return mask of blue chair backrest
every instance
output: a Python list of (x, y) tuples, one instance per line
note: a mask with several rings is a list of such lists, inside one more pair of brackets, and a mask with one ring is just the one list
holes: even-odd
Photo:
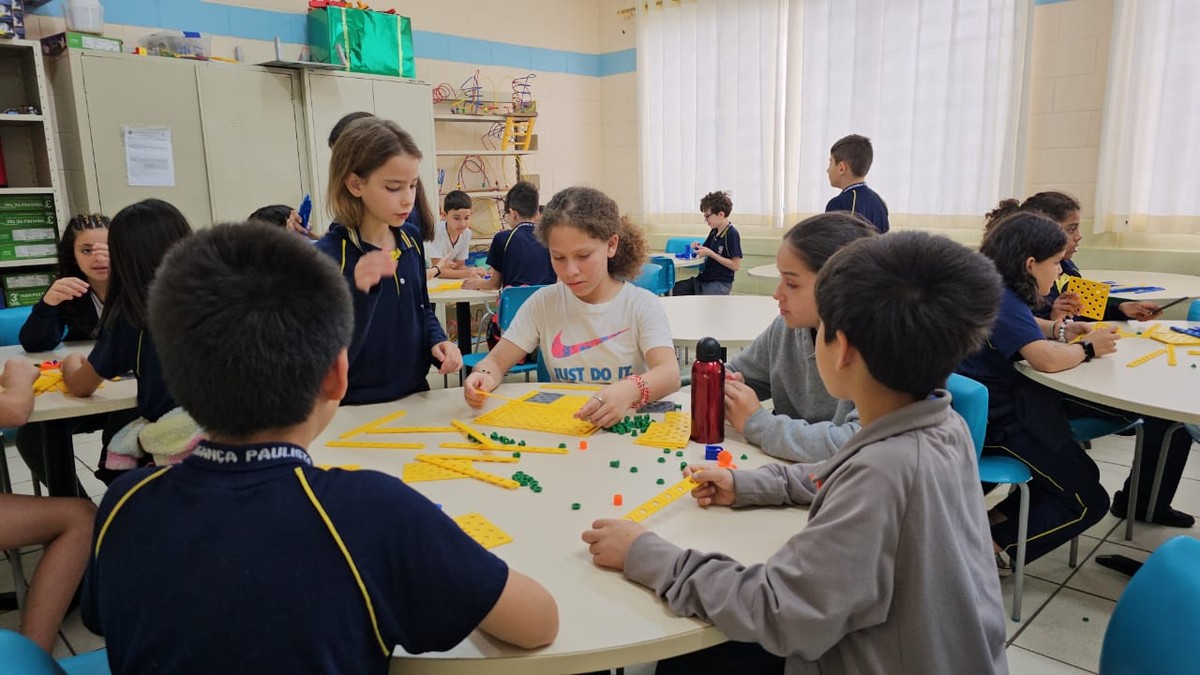
[(19, 673), (23, 675), (63, 675), (63, 671), (54, 660), (35, 643), (19, 633), (5, 629), (0, 629), (0, 662), (5, 673)]
[(33, 306), (24, 306), (26, 307), (8, 308), (0, 309), (0, 346), (11, 346), (19, 344), (19, 333), (31, 312)]
[(981, 456), (986, 432), (988, 413), (988, 391), (985, 385), (967, 377), (954, 373), (949, 376), (946, 386), (951, 395), (951, 406), (966, 422), (971, 434), (977, 456)]
[(1099, 675), (1149, 675), (1153, 673), (1178, 673), (1193, 672), (1200, 660), (1200, 585), (1200, 540), (1185, 536), (1178, 536), (1162, 544), (1130, 580), (1114, 609), (1107, 628), (1100, 656)]
[(1189, 321), (1200, 321), (1200, 299), (1193, 300), (1189, 307), (1186, 319)]
[(547, 286), (543, 285), (533, 285), (531, 286), (512, 286), (504, 288), (500, 294), (498, 313), (498, 323), (502, 332), (507, 330), (520, 307), (532, 294)]
[(688, 249), (692, 243), (703, 243), (704, 238), (700, 237), (673, 237), (668, 239), (665, 248), (665, 252), (669, 254), (675, 254), (682, 253)]
[(675, 265), (672, 259), (657, 256), (651, 258), (650, 262), (643, 264), (641, 276), (631, 282), (659, 296), (666, 295), (674, 288), (674, 273)]

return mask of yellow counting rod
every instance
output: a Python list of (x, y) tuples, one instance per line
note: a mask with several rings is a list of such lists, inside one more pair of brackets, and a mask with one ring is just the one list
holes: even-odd
[(350, 441), (336, 440), (327, 442), (325, 447), (344, 448), (371, 449), (423, 449), (425, 446), (421, 443), (388, 442)]
[(690, 478), (685, 478), (624, 516), (623, 519), (630, 520), (636, 522), (641, 522), (681, 496), (687, 494), (700, 484)]
[(1167, 350), (1167, 358), (1169, 366), (1177, 366), (1176, 348), (1174, 344), (1168, 344), (1166, 348)]
[(392, 414), (357, 427), (340, 435), (339, 438), (344, 439), (350, 438), (357, 435), (368, 432), (370, 429), (384, 425), (391, 421), (407, 414), (404, 410)]
[(508, 489), (516, 489), (521, 486), (517, 481), (471, 468), (465, 468), (460, 465), (458, 460), (447, 460), (428, 455), (417, 455), (418, 460), (446, 469), (460, 473), (466, 476)]
[(497, 445), (495, 444), (485, 447), (478, 444), (464, 443), (455, 443), (448, 442), (439, 444), (439, 447), (451, 449), (470, 449), (482, 451), (498, 451), (527, 452), (537, 454), (555, 454), (562, 455), (569, 454), (569, 450), (564, 448), (550, 447), (520, 446), (516, 445)]
[(509, 456), (494, 455), (486, 456), (450, 455), (433, 455), (420, 455), (417, 459), (426, 458), (444, 460), (476, 462), (507, 463), (518, 463), (520, 459)]
[(423, 433), (451, 433), (458, 430), (454, 427), (440, 427), (436, 426), (420, 427), (385, 427), (381, 426), (368, 429), (361, 433), (382, 435), (388, 434)]
[(1131, 361), (1126, 364), (1127, 367), (1136, 367), (1144, 364), (1154, 359), (1167, 353), (1167, 348), (1163, 348), (1151, 352)]
[(463, 433), (469, 437), (477, 441), (487, 448), (495, 448), (496, 444), (484, 434), (464, 423), (458, 420), (451, 420), (451, 425), (457, 430)]

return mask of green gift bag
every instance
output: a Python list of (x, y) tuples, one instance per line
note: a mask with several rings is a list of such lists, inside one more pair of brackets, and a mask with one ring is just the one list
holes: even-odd
[[(319, 62), (344, 65), (349, 71), (415, 78), (411, 24), (408, 17), (366, 10), (334, 7), (311, 10), (308, 15), (308, 40), (312, 59)], [(346, 59), (344, 64), (339, 55), (339, 46)]]

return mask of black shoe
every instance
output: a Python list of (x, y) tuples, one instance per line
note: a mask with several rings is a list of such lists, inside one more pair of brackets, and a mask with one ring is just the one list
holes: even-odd
[[(1182, 528), (1192, 528), (1195, 523), (1195, 517), (1169, 507), (1156, 509), (1152, 523), (1164, 526)], [(1127, 515), (1127, 499), (1122, 491), (1118, 491), (1113, 497), (1110, 512), (1113, 516), (1124, 519)], [(1145, 510), (1139, 509), (1137, 515), (1138, 520), (1145, 522)]]

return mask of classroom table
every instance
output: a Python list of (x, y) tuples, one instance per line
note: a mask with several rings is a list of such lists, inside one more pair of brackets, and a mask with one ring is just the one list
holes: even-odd
[[(429, 295), (431, 304), (439, 305), (454, 304), (456, 309), (457, 333), (457, 344), (463, 355), (474, 351), (472, 339), (471, 305), (482, 303), (496, 303), (499, 296), (499, 291), (494, 289), (488, 290), (479, 290), (461, 289), (441, 291), (434, 290), (440, 283), (433, 279), (429, 284), (430, 290)], [(440, 321), (442, 312), (436, 311)]]
[[(1177, 365), (1171, 367), (1165, 354), (1134, 367), (1127, 367), (1129, 363), (1167, 346), (1157, 340), (1130, 336), (1117, 341), (1117, 352), (1057, 373), (1048, 373), (1035, 370), (1025, 361), (1016, 362), (1016, 369), (1030, 379), (1073, 397), (1142, 415), (1162, 418), (1176, 422), (1164, 437), (1162, 452), (1165, 452), (1172, 433), (1186, 433), (1180, 423), (1200, 423), (1200, 355), (1188, 353), (1200, 350), (1200, 345), (1179, 345), (1175, 347)], [(1196, 326), (1200, 324), (1177, 321), (1157, 321), (1153, 322), (1104, 322), (1131, 333), (1144, 332), (1157, 324), (1165, 332), (1170, 325)], [(1132, 465), (1130, 504), (1135, 504), (1140, 468), (1140, 456), (1135, 456)], [(1126, 539), (1132, 539), (1134, 518), (1127, 518)], [(1150, 503), (1152, 507), (1157, 497), (1158, 489), (1157, 481), (1152, 489)]]
[(666, 312), (674, 344), (681, 347), (692, 347), (703, 337), (714, 337), (724, 347), (745, 347), (766, 330), (779, 314), (778, 304), (770, 296), (748, 295), (697, 295), (664, 297), (660, 299)]
[[(496, 431), (534, 446), (568, 445), (569, 455), (523, 453), (517, 464), (475, 463), (477, 469), (507, 477), (519, 470), (535, 477), (544, 491), (536, 494), (526, 486), (512, 491), (473, 479), (415, 482), (410, 485), (443, 508), (450, 517), (479, 512), (514, 539), (492, 550), (496, 555), (545, 586), (558, 602), (560, 631), (553, 645), (529, 652), (500, 643), (477, 632), (448, 652), (416, 655), (396, 650), (390, 672), (409, 675), (432, 673), (578, 673), (667, 658), (724, 642), (726, 638), (706, 621), (675, 616), (652, 592), (592, 563), (581, 535), (596, 519), (622, 516), (680, 480), (680, 461), (702, 462), (703, 447), (689, 442), (682, 458), (657, 448), (634, 445), (631, 437), (603, 431), (587, 436), (588, 450), (578, 450), (579, 437), (474, 424), (476, 413), (465, 404), (460, 388), (417, 393), (394, 403), (341, 407), (329, 428), (309, 447), (316, 464), (353, 465), (397, 475), (419, 452), (470, 455), (473, 451), (438, 448), (440, 442), (465, 442), (458, 433), (371, 435), (369, 439), (425, 443), (425, 450), (373, 450), (325, 447), (326, 442), (345, 432), (399, 410), (408, 413), (388, 426), (442, 426), (457, 418), (486, 434)], [(725, 552), (748, 564), (763, 562), (807, 523), (807, 508), (701, 509), (687, 494), (648, 518), (643, 524), (681, 546)], [(732, 434), (724, 444), (742, 470), (776, 461)], [(556, 390), (545, 384), (503, 384), (495, 393), (512, 397), (533, 390), (587, 397), (591, 391)], [(688, 407), (689, 393), (685, 390), (670, 397)], [(486, 403), (484, 413), (508, 402), (494, 398)], [(614, 494), (622, 494), (623, 506), (613, 506)]]
[[(1200, 276), (1158, 272), (1111, 270), (1085, 270), (1081, 273), (1086, 279), (1105, 282), (1114, 282), (1118, 292), (1111, 293), (1113, 296), (1135, 301), (1140, 300), (1153, 301), (1159, 304), (1175, 299), (1200, 297)], [(1123, 287), (1160, 287), (1164, 289), (1160, 291), (1130, 292), (1123, 293), (1118, 290)]]
[(779, 279), (781, 275), (777, 266), (774, 262), (768, 264), (760, 265), (749, 269), (748, 274), (755, 277), (766, 278)]
[(669, 257), (673, 260), (676, 270), (702, 266), (707, 259), (699, 256), (684, 259), (677, 257), (673, 254), (661, 253), (654, 253), (655, 256)]
[[(74, 463), (72, 438), (65, 421), (74, 418), (136, 408), (137, 382), (132, 376), (116, 382), (106, 381), (91, 397), (79, 397), (59, 392), (47, 392), (34, 397), (34, 409), (26, 424), (44, 424), (46, 429), (43, 457), (45, 463), (43, 476), (49, 476), (50, 452), (65, 452), (68, 456), (56, 458), (60, 462)], [(54, 351), (28, 354), (19, 346), (0, 347), (0, 363), (11, 358), (27, 358), (38, 363), (49, 360), (62, 360), (67, 354), (76, 353), (89, 354), (94, 343), (89, 341), (60, 344)], [(48, 493), (53, 496), (74, 496), (76, 484), (73, 479), (69, 485), (48, 485)]]

